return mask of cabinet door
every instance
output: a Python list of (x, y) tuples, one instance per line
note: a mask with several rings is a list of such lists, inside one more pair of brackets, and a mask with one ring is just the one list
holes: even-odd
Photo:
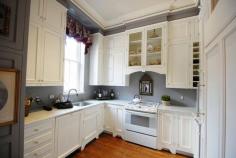
[(97, 134), (98, 134), (97, 131), (97, 126), (98, 128), (97, 121), (97, 113), (92, 113), (94, 114), (84, 115), (83, 113), (82, 120), (81, 132), (82, 134), (82, 143), (85, 147), (85, 143), (86, 144), (95, 138), (96, 138)]
[(149, 28), (145, 31), (146, 35), (146, 46), (145, 44), (146, 52), (146, 60), (145, 65), (150, 66), (158, 65), (159, 66), (163, 64), (163, 60), (162, 62), (163, 56), (163, 50), (164, 52), (163, 41), (164, 39), (162, 38), (164, 33), (162, 27), (152, 27), (154, 28)]
[(103, 57), (104, 62), (104, 66), (103, 64), (104, 70), (103, 69), (104, 73), (104, 77), (103, 79), (104, 81), (104, 85), (112, 85), (112, 84), (114, 81), (114, 58), (113, 54), (109, 53), (104, 53), (104, 59)]
[(125, 81), (124, 66), (124, 54), (122, 53), (114, 53), (113, 56), (114, 64), (112, 72), (113, 72), (114, 77), (113, 84), (111, 85), (117, 86), (121, 86), (125, 84), (124, 81), (125, 83), (124, 79)]
[(105, 121), (104, 119), (105, 126), (105, 130), (109, 132), (113, 133), (114, 129), (114, 118), (115, 110), (112, 106), (108, 105), (105, 106), (105, 112), (104, 110), (105, 114), (105, 119), (104, 117)]
[(176, 43), (171, 43), (169, 44), (168, 57), (167, 84), (166, 86), (169, 88), (189, 88), (190, 82), (190, 78), (189, 80), (190, 75), (189, 74), (190, 70), (189, 65), (190, 67), (190, 59), (189, 54), (191, 53), (190, 46), (188, 42), (178, 42)]
[(183, 41), (187, 41), (191, 39), (191, 19), (187, 18), (184, 19), (176, 20), (168, 23), (168, 41), (175, 42)]
[(161, 146), (162, 144), (165, 147), (171, 147), (173, 144), (173, 127), (174, 123), (173, 125), (174, 118), (172, 114), (166, 113), (164, 113), (164, 112), (160, 114), (161, 116), (160, 115), (159, 126)]
[(116, 107), (115, 114), (116, 114), (115, 117), (116, 118), (115, 121), (115, 135), (123, 136), (123, 120), (124, 118), (123, 109), (118, 107), (117, 109)]
[(104, 128), (104, 106), (102, 105), (100, 105), (99, 110), (97, 116), (98, 114), (97, 119), (98, 130), (97, 128), (98, 131), (98, 134), (101, 134), (103, 132)]
[(222, 99), (223, 101), (222, 94), (223, 89), (222, 84), (224, 74), (225, 75), (222, 71), (223, 63), (222, 65), (223, 59), (221, 52), (221, 50), (219, 44), (215, 45), (210, 49), (206, 51), (206, 68), (207, 72), (206, 75), (207, 85), (206, 90), (207, 88), (206, 97), (207, 95), (206, 106), (207, 104), (206, 111), (206, 124), (207, 122), (206, 136), (207, 158), (220, 158), (222, 153), (220, 149), (222, 149), (221, 145), (223, 144), (221, 139), (222, 133), (222, 123), (223, 117), (222, 119), (223, 106)]
[(80, 146), (80, 130), (79, 132), (80, 127), (79, 122), (80, 124), (80, 113), (78, 112), (74, 112), (76, 113), (73, 113), (58, 117), (56, 120), (56, 145), (57, 157), (64, 157), (71, 153), (72, 152), (77, 148)]
[(190, 153), (193, 153), (193, 139), (195, 138), (193, 132), (194, 134), (193, 127), (193, 120), (191, 116), (182, 116), (180, 115), (178, 119), (178, 131), (179, 129), (178, 135), (179, 133), (178, 140), (178, 150)]
[(29, 28), (28, 45), (27, 64), (27, 70), (26, 79), (27, 85), (36, 84), (40, 84), (40, 75), (39, 77), (40, 71), (40, 66), (41, 68), (40, 61), (41, 63), (40, 59), (42, 55), (42, 44), (42, 30), (41, 26), (34, 23), (30, 23)]
[(43, 44), (44, 48), (43, 63), (43, 84), (48, 85), (62, 85), (63, 83), (63, 66), (64, 46), (64, 37), (59, 34), (55, 33), (52, 31), (48, 29), (44, 29), (44, 35)]
[(128, 50), (128, 66), (131, 67), (139, 67), (143, 65), (144, 65), (144, 59), (143, 40), (143, 29), (136, 29), (138, 30), (134, 30), (128, 33), (128, 43), (129, 41)]
[(64, 30), (65, 30), (66, 18), (66, 9), (60, 4), (55, 0), (45, 0), (44, 3), (44, 22), (47, 28), (49, 28), (54, 31), (60, 33)]
[(236, 57), (236, 52), (235, 54), (236, 47), (235, 43), (236, 37), (236, 24), (233, 31), (227, 36), (225, 40), (226, 68), (226, 108), (225, 106), (226, 112), (226, 132), (225, 157), (227, 158), (231, 158), (235, 157), (236, 153), (235, 147), (236, 145), (236, 134), (235, 136), (236, 130), (235, 115), (236, 111), (235, 100), (235, 95), (236, 83), (235, 85), (236, 78), (235, 69), (236, 65), (235, 61)]
[(43, 20), (43, 4), (44, 0), (31, 0), (30, 15), (30, 21), (35, 23), (39, 23), (42, 24)]

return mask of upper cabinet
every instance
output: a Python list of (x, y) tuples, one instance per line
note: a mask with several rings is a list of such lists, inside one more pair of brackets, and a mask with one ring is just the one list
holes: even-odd
[(47, 0), (31, 0), (30, 18), (29, 31), (28, 50), (27, 67), (27, 73), (26, 80), (28, 86), (46, 86), (63, 85), (63, 66), (64, 50), (65, 36), (66, 14), (66, 8), (65, 8), (55, 0), (45, 1)]
[(151, 71), (163, 74), (167, 73), (166, 72), (166, 43), (167, 37), (166, 39), (167, 31), (167, 23), (165, 22), (161, 23), (144, 27), (127, 31), (127, 40), (128, 38), (127, 44), (128, 42), (127, 57), (128, 61), (127, 62), (127, 69), (126, 73), (128, 74), (139, 71)]
[(90, 85), (101, 85), (120, 86), (124, 86), (128, 85), (128, 78), (125, 74), (125, 48), (126, 50), (125, 41), (125, 34), (123, 33), (102, 37), (104, 36), (99, 33), (97, 33), (93, 35), (93, 44), (91, 48), (90, 49), (90, 76), (89, 81)]
[(198, 24), (198, 17), (193, 17), (172, 21), (168, 23), (168, 48), (167, 75), (166, 88), (194, 88), (198, 86), (200, 75), (199, 67), (200, 61), (200, 48)]

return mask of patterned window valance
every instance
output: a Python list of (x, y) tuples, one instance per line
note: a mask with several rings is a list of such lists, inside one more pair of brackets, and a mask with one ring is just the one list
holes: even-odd
[(88, 48), (92, 45), (92, 40), (90, 35), (90, 31), (88, 30), (82, 25), (73, 17), (71, 15), (67, 14), (67, 21), (66, 32), (67, 36), (75, 38), (77, 41), (82, 42), (85, 44), (85, 54), (89, 53), (88, 52)]

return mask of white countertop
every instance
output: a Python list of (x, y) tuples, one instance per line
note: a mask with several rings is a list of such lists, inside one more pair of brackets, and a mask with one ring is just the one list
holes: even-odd
[(60, 109), (52, 108), (54, 109), (50, 111), (42, 110), (38, 111), (29, 113), (30, 114), (26, 117), (25, 118), (25, 125), (27, 125), (36, 122), (52, 118), (67, 114), (68, 113), (70, 113), (82, 110), (83, 109), (88, 108), (99, 104), (106, 103), (121, 106), (123, 106), (129, 103), (131, 101), (119, 100), (100, 100), (102, 101), (96, 100), (85, 100), (85, 102), (89, 102), (93, 104), (89, 104), (91, 105), (80, 107), (82, 106), (73, 106), (73, 108), (65, 109)]
[[(124, 100), (85, 100), (85, 102), (89, 102), (91, 103), (90, 105), (81, 107), (82, 106), (74, 106), (73, 108), (65, 109), (60, 109), (52, 108), (54, 109), (50, 111), (42, 110), (38, 111), (29, 113), (30, 114), (26, 117), (25, 118), (25, 125), (27, 125), (36, 122), (48, 119), (53, 118), (70, 113), (78, 111), (100, 104), (104, 103), (111, 104), (119, 106), (124, 106), (131, 102), (130, 101)], [(187, 107), (171, 105), (171, 106), (160, 105), (158, 108), (158, 110), (167, 111), (184, 113), (188, 113), (192, 114), (196, 113), (196, 109), (193, 107)]]
[(182, 113), (186, 113), (195, 114), (196, 112), (196, 108), (194, 107), (188, 107), (182, 106), (172, 105), (168, 106), (164, 105), (160, 104), (162, 105), (159, 105), (158, 110), (165, 111), (177, 112)]

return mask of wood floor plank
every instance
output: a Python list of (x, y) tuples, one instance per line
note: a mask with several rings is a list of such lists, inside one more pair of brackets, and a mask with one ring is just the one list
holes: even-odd
[(74, 158), (189, 158), (189, 157), (181, 155), (175, 154), (177, 155), (174, 155), (166, 151), (161, 151), (155, 150), (137, 145), (132, 143), (127, 142), (119, 138), (115, 138), (108, 134), (102, 134), (99, 139), (94, 141), (87, 145), (83, 152), (77, 151), (69, 157)]

